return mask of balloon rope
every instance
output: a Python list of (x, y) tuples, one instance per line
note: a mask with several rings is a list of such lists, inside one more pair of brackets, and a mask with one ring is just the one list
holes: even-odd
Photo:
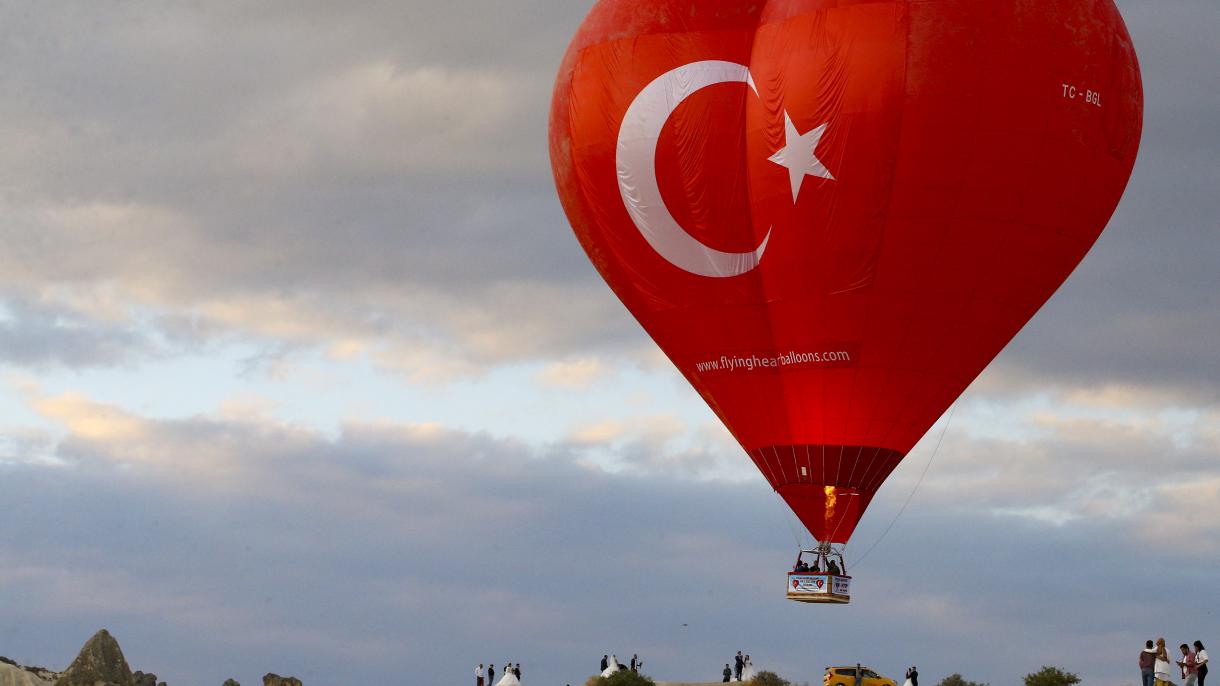
[(803, 542), (800, 537), (798, 530), (793, 524), (795, 516), (789, 508), (777, 490), (773, 490), (777, 500), (781, 515), (789, 529), (799, 550), (803, 547)]
[(887, 535), (910, 504), (914, 496), (927, 474), (933, 461), (938, 453), (957, 406), (956, 401), (951, 408), (936, 444), (916, 483), (907, 497), (903, 505), (886, 528), (878, 538), (853, 564), (853, 569), (858, 569), (859, 564), (874, 550)]

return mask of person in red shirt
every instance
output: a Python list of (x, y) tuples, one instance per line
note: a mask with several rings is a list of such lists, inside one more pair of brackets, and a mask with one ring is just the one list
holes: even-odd
[(1184, 682), (1184, 686), (1196, 686), (1197, 680), (1197, 670), (1195, 654), (1190, 651), (1190, 647), (1186, 644), (1181, 644), (1180, 649), (1183, 655), (1183, 659), (1176, 662), (1181, 669)]
[(1139, 667), (1141, 672), (1142, 682), (1142, 686), (1154, 686), (1155, 678), (1154, 672), (1156, 657), (1156, 651), (1152, 640), (1147, 640), (1145, 649), (1140, 652), (1139, 659)]

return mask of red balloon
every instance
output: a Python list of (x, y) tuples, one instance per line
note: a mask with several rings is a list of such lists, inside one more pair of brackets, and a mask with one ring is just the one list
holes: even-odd
[(594, 6), (568, 49), (555, 86), (550, 129), (551, 158), (559, 194), (576, 235), (607, 283), (720, 418), (818, 541), (845, 543), (876, 490), (914, 444), (1066, 279), (1098, 237), (1118, 203), (1134, 163), (1142, 125), (1142, 92), (1137, 60), (1123, 21), (1111, 0), (903, 0), (603, 0)]

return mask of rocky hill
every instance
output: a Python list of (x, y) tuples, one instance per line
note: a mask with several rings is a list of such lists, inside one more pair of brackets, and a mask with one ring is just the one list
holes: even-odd
[[(63, 672), (56, 672), (47, 668), (23, 666), (9, 659), (0, 656), (0, 686), (167, 686), (166, 682), (159, 681), (155, 674), (131, 670), (116, 639), (103, 628), (86, 641), (79, 654)], [(294, 677), (284, 677), (269, 673), (263, 677), (263, 686), (302, 686), (302, 682)], [(242, 686), (236, 681), (228, 678), (222, 686)]]

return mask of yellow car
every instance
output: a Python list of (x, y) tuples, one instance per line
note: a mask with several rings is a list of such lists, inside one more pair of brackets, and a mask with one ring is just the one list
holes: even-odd
[[(824, 679), (824, 686), (853, 686), (857, 685), (856, 676), (856, 666), (845, 666), (841, 667), (826, 667)], [(861, 686), (897, 686), (896, 682), (880, 675), (866, 666), (860, 666), (862, 678), (860, 682)]]

